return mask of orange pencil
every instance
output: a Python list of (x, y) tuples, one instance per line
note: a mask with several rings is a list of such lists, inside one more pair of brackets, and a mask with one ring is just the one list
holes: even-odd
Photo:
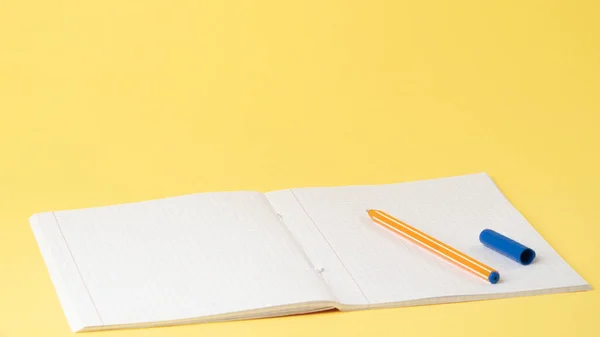
[(499, 273), (492, 268), (468, 256), (420, 231), (380, 210), (367, 210), (368, 215), (377, 223), (400, 234), (404, 237), (417, 244), (436, 254), (450, 262), (460, 267), (493, 284), (497, 283), (500, 277)]

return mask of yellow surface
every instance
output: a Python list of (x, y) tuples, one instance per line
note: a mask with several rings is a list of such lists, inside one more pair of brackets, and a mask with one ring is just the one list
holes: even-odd
[[(406, 1), (192, 1), (66, 1), (0, 0), (0, 336), (71, 336), (63, 314), (26, 219), (34, 212), (111, 204), (204, 191), (249, 189), (266, 190), (295, 186), (397, 182), (486, 171), (545, 238), (593, 287), (599, 284), (600, 97), (600, 3), (596, 1)], [(352, 336), (600, 336), (598, 291), (492, 301), (346, 313), (331, 313), (239, 322), (97, 333), (103, 336)]]

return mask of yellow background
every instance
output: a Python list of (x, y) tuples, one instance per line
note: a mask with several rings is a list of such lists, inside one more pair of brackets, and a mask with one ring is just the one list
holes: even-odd
[[(396, 182), (487, 171), (509, 198), (547, 240), (593, 286), (599, 285), (600, 91), (600, 6), (598, 1), (285, 1), (154, 1), (0, 0), (0, 336), (71, 336), (27, 219), (34, 212), (95, 206), (206, 191), (252, 189), (263, 191), (287, 187)], [(97, 336), (330, 336), (532, 336), (600, 336), (600, 294), (589, 292), (480, 302), (346, 313), (313, 314), (285, 318), (137, 330), (101, 332)]]

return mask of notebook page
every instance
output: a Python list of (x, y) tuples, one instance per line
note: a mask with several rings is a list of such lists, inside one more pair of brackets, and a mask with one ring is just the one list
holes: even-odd
[[(330, 255), (319, 257), (324, 262), (323, 269), (328, 270), (327, 262), (336, 260), (343, 265), (345, 272), (338, 275), (345, 288), (351, 279), (371, 307), (389, 303), (407, 305), (513, 296), (519, 294), (582, 290), (589, 289), (589, 285), (565, 262), (505, 198), (486, 174), (477, 174), (457, 177), (389, 185), (291, 189), (292, 193), (305, 213), (305, 228), (313, 227), (311, 235), (322, 235), (322, 240), (308, 236), (299, 238), (306, 250), (319, 251)], [(458, 268), (373, 222), (366, 214), (366, 209), (380, 209), (394, 216), (494, 268), (501, 272), (501, 282), (492, 285)], [(530, 266), (522, 266), (481, 245), (478, 240), (479, 232), (488, 227), (513, 238), (534, 249), (538, 257)], [(353, 294), (346, 296), (337, 291), (338, 300), (345, 305), (364, 306), (365, 300)], [(285, 213), (293, 206), (280, 209), (284, 218), (292, 216)], [(331, 249), (328, 253), (323, 241)]]
[[(47, 261), (62, 259), (58, 264), (73, 266), (68, 270), (78, 272), (76, 283), (83, 282), (83, 286), (76, 289), (78, 293), (64, 293), (63, 280), (71, 281), (76, 276), (48, 266), (53, 280), (63, 292), (61, 299), (85, 301), (81, 306), (89, 309), (89, 300), (102, 325), (109, 326), (178, 320), (309, 302), (332, 301), (333, 295), (306, 258), (290, 233), (282, 224), (264, 195), (256, 192), (224, 192), (191, 195), (137, 203), (88, 209), (45, 213), (31, 217), (34, 231)], [(64, 246), (70, 255), (51, 256), (57, 250), (42, 248)], [(94, 321), (95, 315), (85, 312), (91, 318), (86, 321)], [(77, 305), (71, 305), (65, 310), (76, 310)], [(82, 289), (87, 290), (88, 296), (82, 296)], [(73, 330), (82, 328), (71, 323)]]
[(276, 211), (302, 248), (306, 255), (333, 293), (338, 303), (343, 299), (350, 303), (365, 305), (369, 303), (366, 297), (358, 286), (353, 277), (336, 254), (336, 253), (300, 203), (292, 190), (283, 190), (265, 193)]

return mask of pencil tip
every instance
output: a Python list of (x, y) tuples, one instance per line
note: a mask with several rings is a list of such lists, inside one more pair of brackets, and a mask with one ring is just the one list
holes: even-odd
[(366, 211), (368, 214), (371, 210), (372, 209), (366, 209)]

